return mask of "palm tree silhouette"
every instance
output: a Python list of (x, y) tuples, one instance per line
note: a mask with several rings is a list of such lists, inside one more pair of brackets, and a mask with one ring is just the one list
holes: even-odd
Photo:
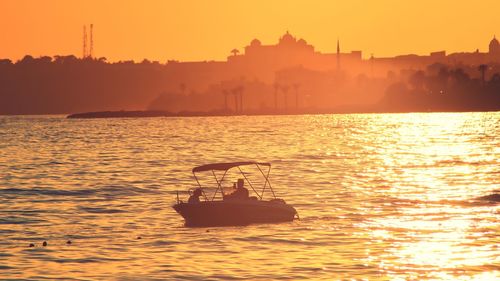
[(287, 85), (283, 85), (281, 88), (284, 94), (284, 101), (285, 107), (285, 111), (289, 110), (288, 109), (287, 94), (288, 94), (289, 86)]
[(228, 92), (227, 90), (223, 90), (222, 93), (224, 97), (224, 112), (228, 112), (228, 105), (227, 100)]
[(280, 87), (281, 86), (277, 83), (274, 83), (274, 99), (275, 111), (279, 110), (278, 109), (278, 91)]
[(186, 94), (185, 93), (186, 88), (186, 84), (185, 83), (181, 83), (179, 86), (179, 88), (181, 92), (182, 95)]
[(409, 82), (415, 90), (419, 91), (423, 90), (425, 79), (425, 72), (421, 70), (419, 70), (412, 74), (409, 78)]
[(298, 90), (300, 86), (300, 84), (296, 83), (294, 83), (293, 86), (295, 93), (295, 110), (298, 111)]
[(235, 113), (239, 112), (238, 111), (238, 88), (236, 87), (237, 88), (233, 88), (231, 92), (234, 97), (235, 107)]
[(231, 53), (234, 55), (232, 56), (237, 56), (235, 55), (239, 54), (239, 50), (235, 48), (236, 49), (231, 50)]
[(242, 114), (243, 110), (243, 98), (244, 86), (240, 86), (238, 87), (238, 91), (240, 98), (240, 111)]
[(486, 84), (485, 83), (485, 74), (488, 68), (488, 65), (486, 64), (483, 64), (479, 65), (478, 69), (481, 73), (481, 77), (482, 85)]
[(281, 86), (279, 85), (281, 84), (275, 83), (274, 84), (274, 110), (277, 111), (278, 111), (278, 92)]

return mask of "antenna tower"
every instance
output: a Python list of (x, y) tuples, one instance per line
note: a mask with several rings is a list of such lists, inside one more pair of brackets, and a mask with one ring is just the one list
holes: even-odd
[(92, 58), (93, 56), (93, 24), (90, 24), (90, 46), (89, 57)]
[(86, 27), (84, 24), (83, 29), (83, 54), (82, 58), (86, 58), (87, 56), (87, 36)]

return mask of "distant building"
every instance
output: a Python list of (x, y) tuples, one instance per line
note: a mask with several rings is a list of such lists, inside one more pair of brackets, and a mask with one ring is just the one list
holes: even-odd
[(497, 41), (496, 36), (494, 36), (494, 38), (490, 41), (489, 48), (489, 52), (490, 56), (497, 57), (499, 57), (500, 55), (500, 44), (498, 40)]
[(439, 51), (435, 52), (431, 52), (430, 54), (430, 57), (436, 59), (442, 59), (446, 57), (446, 51)]
[(273, 45), (264, 45), (257, 39), (253, 39), (248, 46), (244, 47), (244, 54), (234, 54), (228, 57), (228, 63), (238, 69), (244, 70), (252, 76), (260, 78), (266, 81), (272, 80), (276, 71), (286, 68), (291, 67), (301, 66), (309, 69), (325, 71), (339, 69), (340, 59), (345, 67), (346, 65), (346, 70), (361, 66), (362, 62), (362, 55), (361, 51), (354, 51), (350, 53), (340, 53), (340, 48), (337, 44), (337, 53), (323, 53), (315, 51), (314, 47), (303, 39), (298, 39), (293, 36), (287, 31), (284, 35), (280, 37), (277, 44)]
[[(169, 60), (168, 67), (174, 75), (181, 77), (185, 81), (190, 82), (188, 78), (196, 74), (196, 78), (191, 81), (191, 85), (200, 85), (199, 90), (209, 84), (219, 81), (235, 79), (244, 80), (258, 80), (268, 83), (276, 82), (277, 72), (289, 69), (303, 69), (315, 72), (334, 72), (336, 76), (346, 74), (352, 77), (361, 74), (383, 77), (387, 76), (389, 72), (397, 72), (402, 69), (424, 69), (428, 66), (436, 63), (454, 66), (467, 65), (475, 66), (485, 64), (500, 62), (500, 43), (495, 37), (490, 41), (488, 53), (477, 50), (470, 52), (460, 52), (448, 54), (444, 51), (432, 52), (428, 55), (409, 54), (391, 57), (373, 57), (363, 60), (361, 51), (341, 52), (340, 41), (337, 40), (336, 52), (324, 53), (317, 51), (314, 46), (302, 38), (298, 39), (287, 31), (278, 40), (276, 44), (266, 45), (257, 39), (253, 39), (250, 44), (244, 47), (241, 53), (236, 49), (231, 50), (231, 54), (225, 61), (177, 62)], [(278, 75), (282, 77), (287, 75)], [(285, 71), (281, 73), (289, 73)]]
[(449, 65), (468, 65), (477, 66), (481, 64), (500, 63), (500, 42), (494, 37), (489, 44), (489, 52), (480, 52), (478, 48), (472, 52), (460, 52), (448, 54), (444, 51), (431, 52), (429, 55), (417, 55), (413, 54), (403, 55), (393, 57), (377, 58), (373, 59), (374, 66), (380, 76), (389, 71), (396, 71), (400, 69), (423, 69), (430, 65), (437, 63)]

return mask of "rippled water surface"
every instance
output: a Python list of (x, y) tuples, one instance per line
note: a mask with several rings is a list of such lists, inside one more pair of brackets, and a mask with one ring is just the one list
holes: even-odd
[[(500, 280), (500, 203), (479, 198), (500, 192), (500, 113), (401, 114), (171, 118), (68, 120), (62, 116), (26, 117), (0, 117), (0, 279), (151, 280), (421, 280)], [(194, 187), (191, 167), (207, 163), (243, 160), (268, 161), (272, 163), (271, 179), (277, 195), (296, 207), (301, 219), (290, 223), (217, 228), (184, 228), (182, 219), (171, 207), (175, 200), (175, 191)]]

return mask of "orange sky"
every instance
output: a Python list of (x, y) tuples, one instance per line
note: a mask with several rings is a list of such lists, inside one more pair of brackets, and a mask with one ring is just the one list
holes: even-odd
[(465, 1), (449, 0), (433, 1), (429, 0), (411, 1), (386, 0), (306, 1), (278, 1), (274, 0), (230, 1), (208, 0), (204, 1), (184, 0), (111, 1), (99, 0), (73, 1), (61, 0), (0, 0), (0, 58), (20, 59), (27, 53), (34, 56), (74, 54), (81, 57), (82, 49), (82, 28), (84, 23), (95, 25), (94, 39), (96, 56), (103, 56), (112, 61), (132, 59), (139, 61), (146, 58), (163, 62), (171, 58), (184, 61), (207, 60), (223, 60), (233, 48), (243, 49), (253, 38), (258, 38), (265, 44), (273, 44), (287, 30), (298, 37), (302, 37), (322, 52), (335, 52), (337, 36), (341, 39), (342, 51), (362, 50), (365, 58), (372, 53), (377, 57), (409, 53), (424, 54), (432, 51), (445, 50), (449, 52), (479, 50), (486, 51), (488, 43), (495, 33), (500, 36), (500, 0)]

